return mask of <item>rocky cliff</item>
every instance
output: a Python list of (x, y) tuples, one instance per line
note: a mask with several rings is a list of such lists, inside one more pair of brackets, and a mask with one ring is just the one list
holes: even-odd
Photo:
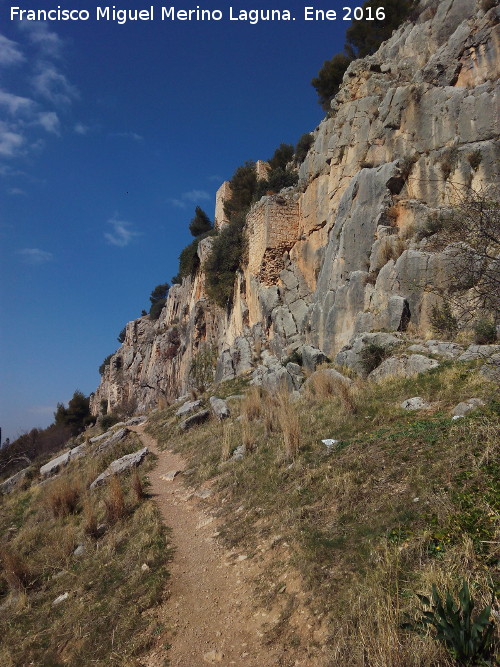
[[(248, 253), (244, 265), (236, 276), (232, 309), (224, 311), (207, 299), (204, 288), (203, 262), (212, 242), (207, 238), (199, 247), (201, 266), (195, 276), (170, 289), (167, 302), (157, 322), (144, 317), (127, 324), (125, 342), (110, 360), (91, 404), (95, 414), (105, 402), (109, 410), (126, 401), (141, 411), (154, 407), (161, 398), (168, 402), (206, 381), (227, 379), (252, 369), (255, 381), (263, 381), (271, 373), (293, 385), (294, 368), (281, 365), (294, 350), (315, 347), (332, 359), (358, 332), (407, 330), (423, 335), (428, 331), (430, 310), (436, 299), (436, 289), (448, 281), (450, 268), (446, 247), (437, 252), (419, 232), (430, 215), (449, 205), (458, 189), (465, 186), (478, 190), (499, 180), (498, 138), (499, 8), (481, 0), (422, 0), (417, 21), (404, 23), (374, 55), (351, 63), (329, 114), (313, 133), (314, 142), (299, 171), (299, 186), (259, 200), (247, 216)], [(229, 189), (224, 184), (217, 200), (216, 223), (223, 226), (222, 202)]]

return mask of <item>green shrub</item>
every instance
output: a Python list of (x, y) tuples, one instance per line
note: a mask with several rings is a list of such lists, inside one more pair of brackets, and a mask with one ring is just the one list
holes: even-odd
[(208, 216), (201, 208), (202, 207), (197, 206), (195, 210), (195, 215), (190, 222), (189, 229), (193, 237), (197, 237), (208, 232), (212, 229), (213, 225)]
[(112, 357), (114, 353), (112, 353), (107, 356), (99, 367), (99, 374), (102, 376), (104, 374), (106, 367), (110, 365), (110, 362)]
[[(446, 591), (446, 600), (442, 600), (435, 585), (432, 586), (432, 599), (423, 595), (417, 595), (424, 606), (420, 613), (420, 617), (414, 623), (405, 623), (402, 628), (419, 631), (423, 631), (431, 627), (435, 630), (435, 640), (442, 642), (459, 665), (468, 665), (489, 664), (485, 662), (491, 655), (494, 626), (489, 619), (493, 605), (489, 605), (473, 618), (472, 613), (475, 606), (465, 579), (456, 602), (449, 591)], [(430, 611), (424, 608), (430, 606)]]
[(332, 59), (324, 62), (316, 77), (312, 79), (311, 84), (316, 90), (318, 95), (318, 101), (326, 112), (329, 110), (331, 101), (338, 91), (342, 82), (344, 74), (348, 67), (352, 59), (342, 53), (338, 53), (332, 57)]
[(368, 374), (380, 365), (389, 355), (389, 349), (375, 343), (371, 343), (365, 347), (361, 352), (361, 364), (365, 373)]
[(150, 320), (157, 320), (159, 317), (164, 306), (165, 305), (169, 289), (169, 283), (164, 283), (156, 286), (151, 293), (150, 298), (151, 305), (149, 313)]
[(118, 342), (123, 343), (125, 339), (126, 333), (126, 327), (124, 327), (121, 331), (117, 338)]
[(300, 138), (295, 148), (295, 159), (298, 164), (301, 164), (304, 160), (310, 148), (314, 141), (312, 134), (308, 133), (304, 133)]
[(455, 337), (458, 332), (458, 323), (457, 318), (453, 315), (450, 304), (445, 301), (441, 307), (435, 305), (433, 306), (430, 318), (430, 323), (433, 330), (437, 335), (452, 339)]
[(257, 184), (257, 180), (255, 166), (255, 162), (249, 161), (236, 169), (230, 181), (231, 193), (231, 198), (224, 203), (224, 209), (227, 216), (232, 222), (233, 216), (246, 212), (249, 208), (254, 198)]
[(497, 339), (497, 331), (495, 323), (491, 320), (483, 318), (474, 323), (475, 344), (491, 344), (496, 343)]
[(67, 427), (70, 431), (71, 435), (76, 435), (80, 433), (91, 420), (89, 407), (90, 397), (87, 397), (80, 391), (76, 389), (66, 408), (63, 403), (58, 403), (54, 417), (54, 422), (56, 426)]
[(428, 215), (423, 224), (417, 231), (416, 236), (417, 240), (421, 240), (430, 236), (437, 233), (443, 229), (445, 222), (443, 215), (433, 214)]
[(270, 166), (272, 170), (280, 169), (285, 170), (288, 164), (293, 160), (294, 154), (294, 147), (291, 145), (282, 143), (275, 151), (272, 157), (269, 161)]
[(364, 57), (375, 53), (381, 44), (389, 38), (394, 30), (400, 26), (406, 19), (410, 18), (415, 4), (413, 0), (377, 0), (368, 0), (362, 4), (363, 9), (372, 7), (374, 15), (377, 8), (383, 6), (385, 10), (385, 18), (381, 21), (353, 20), (346, 33), (346, 41), (345, 48), (346, 52), (352, 59)]
[(226, 225), (214, 239), (211, 251), (204, 265), (206, 278), (206, 289), (208, 297), (223, 308), (230, 304), (232, 298), (235, 275), (240, 265), (245, 248), (243, 231), (246, 215), (242, 213), (238, 216), (234, 216), (230, 224)]
[(102, 415), (99, 420), (99, 424), (103, 430), (107, 430), (120, 421), (120, 418), (112, 413)]
[(294, 171), (288, 170), (279, 167), (268, 172), (268, 179), (259, 181), (256, 190), (256, 201), (269, 192), (276, 193), (280, 192), (284, 188), (296, 185), (298, 181), (298, 173)]

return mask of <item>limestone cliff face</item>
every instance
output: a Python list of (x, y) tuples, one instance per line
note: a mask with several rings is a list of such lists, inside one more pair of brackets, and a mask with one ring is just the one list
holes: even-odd
[[(304, 344), (311, 344), (332, 356), (357, 332), (405, 329), (411, 323), (414, 331), (426, 332), (434, 288), (445, 281), (449, 265), (446, 252), (434, 252), (416, 234), (431, 212), (449, 204), (460, 184), (479, 189), (498, 180), (498, 78), (500, 66), (499, 6), (485, 12), (474, 0), (422, 0), (419, 20), (402, 25), (374, 55), (351, 63), (328, 117), (313, 131), (314, 142), (300, 169), (299, 187), (260, 199), (247, 216), (248, 260), (236, 278), (233, 307), (226, 313), (205, 298), (203, 269), (170, 291), (167, 303), (157, 323), (145, 317), (127, 324), (125, 342), (112, 358), (91, 405), (96, 414), (103, 400), (112, 408), (119, 402), (133, 400), (140, 411), (153, 407), (162, 396), (167, 402), (186, 392), (196, 382), (191, 372), (193, 360), (198, 359), (197, 367), (210, 368), (210, 359), (216, 360), (215, 379), (225, 379), (257, 367), (276, 366), (280, 359)], [(216, 215), (224, 225), (221, 198), (229, 196), (226, 185), (219, 192)], [(200, 244), (201, 267), (212, 242), (208, 238)]]

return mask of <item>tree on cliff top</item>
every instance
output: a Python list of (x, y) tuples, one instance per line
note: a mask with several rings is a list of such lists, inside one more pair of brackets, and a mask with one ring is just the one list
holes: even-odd
[(192, 219), (189, 225), (190, 232), (193, 237), (197, 237), (207, 232), (211, 231), (213, 226), (211, 221), (206, 213), (198, 206), (196, 206), (195, 215)]
[(151, 305), (149, 313), (150, 320), (157, 320), (159, 317), (162, 309), (166, 302), (167, 297), (169, 289), (169, 283), (164, 283), (156, 286), (151, 293), (150, 298)]
[(56, 411), (54, 414), (55, 424), (57, 426), (67, 427), (73, 436), (79, 434), (91, 420), (89, 405), (90, 398), (84, 395), (81, 391), (76, 390), (73, 395), (66, 408), (63, 403), (58, 403)]

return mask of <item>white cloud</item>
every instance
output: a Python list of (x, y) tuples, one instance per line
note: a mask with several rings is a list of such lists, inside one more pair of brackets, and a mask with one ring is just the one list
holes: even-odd
[(6, 91), (0, 90), (0, 106), (4, 107), (13, 116), (18, 114), (18, 112), (24, 112), (29, 111), (34, 107), (34, 102), (30, 99), (12, 94)]
[(37, 265), (45, 263), (51, 261), (53, 257), (52, 253), (36, 248), (25, 248), (18, 251), (18, 253), (22, 256), (25, 263), (33, 265)]
[(0, 121), (0, 156), (9, 157), (13, 157), (19, 154), (22, 147), (25, 141), (24, 137), (17, 131)]
[(181, 194), (179, 198), (169, 198), (168, 201), (172, 206), (184, 209), (189, 205), (196, 204), (203, 201), (208, 201), (212, 198), (209, 193), (203, 190), (199, 190), (193, 189), (194, 190), (187, 191)]
[(67, 105), (79, 95), (74, 85), (70, 84), (65, 75), (60, 72), (50, 63), (44, 63), (40, 65), (40, 70), (34, 79), (34, 86), (37, 93), (54, 104), (59, 105)]
[(20, 188), (15, 187), (8, 189), (8, 194), (12, 195), (13, 196), (26, 196), (27, 194), (25, 191)]
[(74, 132), (81, 135), (85, 135), (89, 133), (90, 129), (89, 127), (81, 123), (76, 123), (74, 127)]
[(24, 56), (21, 51), (17, 43), (0, 34), (0, 65), (7, 66), (17, 64), (25, 60)]
[(39, 48), (42, 53), (49, 56), (54, 57), (60, 56), (63, 44), (62, 39), (54, 32), (49, 29), (47, 23), (43, 22), (24, 22), (17, 22), (20, 29), (25, 31), (30, 41)]
[(56, 112), (43, 112), (38, 114), (38, 122), (47, 132), (59, 135), (60, 131), (60, 122)]
[(108, 220), (108, 222), (113, 228), (113, 232), (105, 232), (104, 235), (105, 239), (112, 245), (119, 247), (126, 247), (133, 239), (133, 238), (140, 235), (140, 233), (133, 230), (132, 224), (126, 221), (119, 220), (115, 215), (112, 219)]
[(115, 133), (111, 133), (111, 136), (115, 137), (122, 138), (132, 139), (136, 141), (142, 141), (143, 137), (140, 135), (134, 132), (117, 132)]

